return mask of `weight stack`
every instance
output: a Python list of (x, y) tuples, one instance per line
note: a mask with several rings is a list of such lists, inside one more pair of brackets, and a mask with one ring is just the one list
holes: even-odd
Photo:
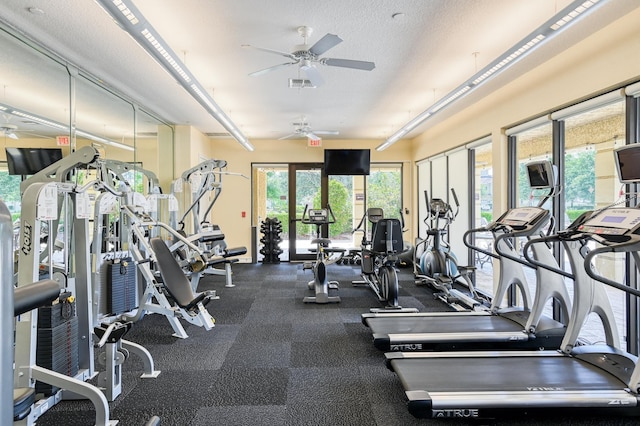
[[(70, 302), (67, 295), (58, 302), (50, 306), (38, 308), (38, 322), (36, 356), (36, 365), (72, 377), (78, 374), (78, 320), (75, 310), (75, 302)], [(55, 394), (60, 388), (37, 381), (36, 386), (36, 393), (41, 393), (47, 396)]]
[(135, 263), (128, 258), (114, 261), (107, 264), (107, 311), (114, 315), (120, 314), (131, 311), (139, 306), (136, 295), (136, 268)]

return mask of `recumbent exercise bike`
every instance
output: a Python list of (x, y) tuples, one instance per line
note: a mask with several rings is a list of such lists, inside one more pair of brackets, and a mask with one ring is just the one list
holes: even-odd
[[(376, 295), (379, 301), (386, 304), (383, 310), (397, 312), (416, 312), (415, 308), (401, 308), (398, 299), (399, 289), (397, 272), (395, 268), (399, 260), (399, 254), (404, 251), (403, 234), (403, 224), (400, 219), (390, 218), (384, 218), (383, 208), (368, 208), (358, 225), (353, 232), (363, 232), (361, 247), (361, 273), (362, 281), (352, 281), (352, 285), (368, 285)], [(370, 239), (367, 230), (367, 219), (371, 226)], [(372, 308), (371, 311), (379, 311), (379, 309)]]

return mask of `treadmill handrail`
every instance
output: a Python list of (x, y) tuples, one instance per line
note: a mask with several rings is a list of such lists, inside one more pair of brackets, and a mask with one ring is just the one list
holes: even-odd
[(592, 262), (596, 256), (604, 253), (617, 252), (632, 252), (637, 266), (640, 259), (637, 252), (640, 248), (640, 241), (636, 241), (632, 240), (624, 243), (619, 243), (614, 246), (604, 246), (593, 249), (586, 255), (584, 261), (586, 273), (593, 279), (615, 288), (634, 295), (640, 298), (640, 290), (636, 289), (630, 287), (612, 280), (601, 275), (594, 271), (592, 266)]
[(531, 256), (530, 257), (529, 250), (532, 245), (536, 244), (562, 241), (567, 239), (560, 236), (560, 234), (555, 234), (553, 235), (535, 238), (528, 241), (525, 244), (523, 248), (523, 254), (526, 260), (535, 266), (543, 268), (551, 271), (566, 277), (573, 279), (576, 278), (574, 274), (555, 267), (550, 265), (544, 264), (538, 261)]
[(533, 269), (537, 269), (537, 265), (524, 260), (522, 258), (514, 256), (508, 253), (503, 251), (500, 247), (499, 242), (507, 238), (516, 237), (516, 235), (510, 234), (501, 234), (496, 237), (495, 242), (495, 247), (496, 253), (501, 256), (519, 263), (525, 266), (529, 267)]
[(468, 241), (468, 236), (474, 233), (485, 232), (492, 232), (487, 225), (483, 227), (475, 228), (469, 230), (464, 233), (463, 238), (463, 243), (469, 248), (476, 251), (494, 258), (499, 260), (500, 256), (492, 252), (480, 247), (476, 246), (472, 244)]

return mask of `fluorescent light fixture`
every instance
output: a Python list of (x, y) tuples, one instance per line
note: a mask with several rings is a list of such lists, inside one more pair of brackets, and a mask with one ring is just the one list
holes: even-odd
[(139, 22), (135, 15), (133, 13), (122, 1), (118, 0), (113, 0), (113, 3), (130, 23), (134, 25), (138, 23)]
[(110, 146), (134, 152), (135, 148), (131, 146), (105, 138), (80, 130), (76, 130), (76, 135), (97, 142)]
[(455, 100), (471, 89), (471, 86), (465, 85), (454, 93), (449, 95), (445, 98), (434, 105), (430, 108), (431, 115), (441, 109)]
[(26, 118), (33, 121), (50, 127), (55, 128), (62, 130), (68, 131), (68, 126), (46, 119), (37, 116), (32, 114), (26, 113), (15, 109), (9, 112), (14, 115), (22, 118)]
[(589, 10), (601, 0), (576, 0), (570, 4), (549, 20), (477, 73), (461, 85), (456, 88), (406, 124), (399, 130), (394, 133), (375, 149), (379, 151), (386, 149), (402, 137), (439, 111), (467, 94), (491, 77), (504, 70), (532, 51), (543, 41), (554, 35), (572, 21)]
[(151, 31), (146, 28), (141, 32), (145, 38), (160, 54), (164, 59), (178, 74), (183, 79), (188, 83), (190, 83), (191, 79), (187, 73), (173, 57), (151, 33)]
[[(69, 126), (55, 121), (44, 118), (34, 114), (23, 111), (8, 105), (0, 104), (0, 110), (18, 117), (25, 118), (33, 122), (37, 123), (59, 130), (69, 133)], [(131, 151), (134, 151), (134, 147), (118, 142), (88, 133), (81, 130), (76, 130), (76, 135), (98, 142), (115, 147)]]
[(238, 129), (207, 92), (153, 27), (136, 7), (131, 0), (96, 0), (112, 17), (120, 26), (134, 38), (142, 48), (146, 51), (178, 81), (188, 93), (202, 105), (231, 135), (249, 151), (253, 151), (254, 147)]

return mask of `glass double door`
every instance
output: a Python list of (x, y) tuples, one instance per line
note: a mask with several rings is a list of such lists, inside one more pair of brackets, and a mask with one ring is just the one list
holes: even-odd
[(328, 236), (328, 226), (324, 225), (319, 227), (302, 223), (302, 217), (305, 209), (317, 209), (326, 207), (328, 200), (328, 180), (322, 171), (322, 163), (307, 163), (303, 164), (289, 164), (289, 173), (289, 260), (294, 261), (313, 259), (315, 255), (308, 250), (315, 246), (310, 242), (319, 235), (325, 238)]

